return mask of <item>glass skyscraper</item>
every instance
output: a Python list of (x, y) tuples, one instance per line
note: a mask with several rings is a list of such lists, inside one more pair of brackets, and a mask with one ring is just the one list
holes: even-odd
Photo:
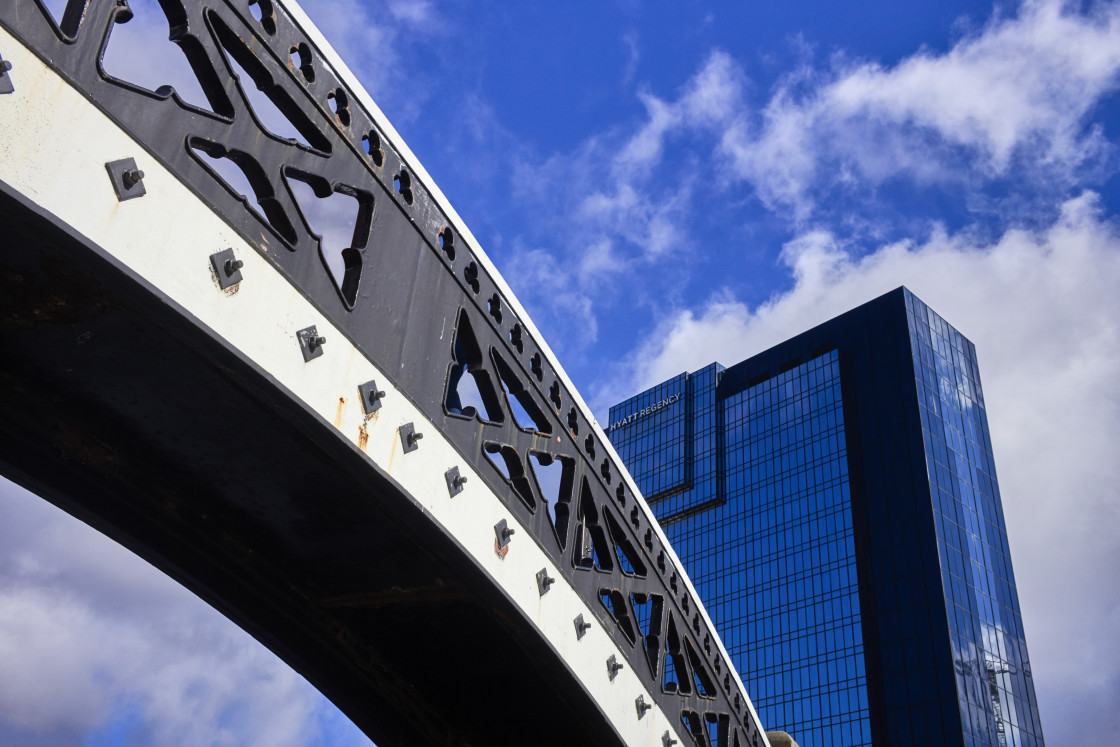
[(766, 728), (786, 730), (804, 747), (935, 745), (1042, 747), (1043, 738), (1012, 571), (974, 345), (902, 287), (728, 369), (717, 364), (676, 377), (611, 408), (608, 433), (675, 547), (728, 648)]

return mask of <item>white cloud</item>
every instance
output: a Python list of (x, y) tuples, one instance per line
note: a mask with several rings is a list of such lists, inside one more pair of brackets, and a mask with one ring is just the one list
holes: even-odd
[[(702, 67), (683, 85), (676, 101), (664, 101), (648, 91), (638, 93), (646, 116), (632, 127), (620, 127), (586, 138), (574, 152), (555, 154), (536, 162), (526, 153), (517, 153), (512, 187), (519, 200), (534, 207), (539, 226), (547, 227), (551, 236), (533, 242), (533, 250), (516, 251), (507, 267), (508, 278), (530, 298), (530, 308), (546, 328), (548, 316), (575, 312), (582, 323), (569, 342), (568, 352), (577, 353), (596, 338), (585, 330), (594, 330), (597, 311), (624, 280), (649, 272), (658, 262), (686, 257), (693, 248), (688, 226), (693, 217), (693, 201), (701, 176), (692, 166), (696, 160), (687, 148), (675, 153), (671, 179), (655, 171), (664, 164), (667, 139), (685, 129), (715, 130), (740, 108), (744, 78), (731, 56), (717, 50), (709, 56)], [(563, 301), (542, 308), (531, 305), (533, 283), (546, 278)], [(576, 327), (558, 330), (561, 339)]]
[(612, 157), (612, 169), (620, 178), (632, 179), (638, 176), (648, 176), (649, 170), (661, 162), (666, 137), (681, 129), (723, 129), (742, 114), (745, 105), (743, 101), (744, 74), (732, 57), (724, 52), (717, 50), (710, 54), (704, 64), (686, 84), (675, 101), (666, 102), (646, 90), (638, 95), (646, 110), (647, 120)]
[[(324, 698), (280, 660), (198, 598), (115, 543), (35, 497), (0, 480), (0, 693), (0, 730), (44, 734), (97, 732), (134, 715), (147, 744), (312, 745), (322, 736), (322, 716), (331, 714)], [(352, 725), (341, 733), (353, 744), (368, 743)]]
[(952, 234), (937, 229), (925, 241), (890, 244), (860, 257), (825, 231), (809, 232), (786, 244), (782, 256), (793, 277), (793, 286), (753, 309), (724, 293), (698, 311), (672, 313), (627, 363), (631, 371), (597, 394), (599, 403), (613, 402), (685, 370), (694, 370), (716, 359), (730, 365), (898, 286), (906, 285), (976, 343), (1024, 619), (1045, 728), (1052, 712), (1062, 717), (1058, 734), (1072, 729), (1067, 704), (1076, 703), (1082, 728), (1114, 723), (1120, 706), (1120, 651), (1112, 642), (1120, 617), (1120, 592), (1113, 577), (1120, 564), (1120, 505), (1115, 496), (1120, 474), (1115, 445), (1120, 442), (1120, 282), (1120, 226), (1101, 215), (1096, 194), (1087, 193), (1063, 204), (1059, 220), (1041, 231), (1009, 230), (992, 243), (975, 243), (967, 232)]
[(427, 0), (392, 0), (389, 4), (389, 11), (395, 19), (417, 26), (436, 23), (436, 16), (431, 2)]
[(723, 143), (739, 175), (753, 183), (763, 201), (773, 209), (792, 209), (797, 217), (806, 218), (813, 210), (815, 189), (854, 180), (874, 185), (899, 175), (922, 183), (1004, 178), (1019, 160), (1029, 161), (1029, 177), (1067, 181), (1080, 169), (1099, 160), (1108, 148), (1098, 130), (1085, 127), (1085, 118), (1099, 100), (1120, 85), (1120, 5), (1104, 3), (1088, 14), (1078, 14), (1058, 0), (1029, 0), (1014, 17), (995, 17), (977, 34), (963, 38), (945, 53), (919, 52), (890, 67), (873, 62), (837, 61), (829, 73), (801, 70), (779, 84), (755, 129), (736, 122)]

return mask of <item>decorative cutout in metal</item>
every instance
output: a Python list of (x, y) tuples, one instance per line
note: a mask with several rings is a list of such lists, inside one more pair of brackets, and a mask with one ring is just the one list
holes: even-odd
[[(588, 413), (574, 407), (552, 364), (463, 236), (456, 234), (443, 210), (364, 107), (278, 0), (159, 0), (175, 43), (183, 51), (210, 104), (210, 111), (188, 104), (169, 86), (154, 92), (108, 75), (100, 63), (115, 27), (133, 17), (126, 0), (70, 0), (59, 24), (39, 0), (0, 3), (0, 23), (84, 94), (229, 223), (315, 305), (418, 406), (520, 520), (601, 621), (661, 709), (680, 718), (683, 732), (701, 746), (740, 747), (763, 744), (760, 730), (740, 696), (739, 684), (719, 674), (730, 670), (689, 594), (623, 482), (611, 480), (624, 469), (599, 453)], [(309, 184), (319, 198), (338, 192), (356, 198), (360, 207), (351, 248), (343, 250), (344, 277), (338, 283), (288, 183), (293, 179)], [(263, 91), (300, 137), (278, 137), (263, 124), (249, 98), (251, 88)], [(550, 503), (530, 464), (531, 455), (545, 466), (558, 459), (562, 467), (560, 490)], [(214, 159), (226, 159), (246, 177), (254, 195), (242, 196), (222, 179)], [(484, 412), (462, 400), (457, 388), (467, 374), (474, 379)], [(362, 406), (373, 412), (380, 394), (371, 381)], [(497, 527), (496, 551), (505, 550), (513, 529)], [(650, 706), (640, 697), (636, 704), (639, 719)], [(582, 637), (587, 624), (577, 618), (574, 632)]]

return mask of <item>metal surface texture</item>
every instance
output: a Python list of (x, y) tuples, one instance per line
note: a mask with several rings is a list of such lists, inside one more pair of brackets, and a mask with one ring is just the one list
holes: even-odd
[[(105, 74), (100, 62), (115, 28), (132, 17), (126, 0), (71, 0), (58, 24), (38, 0), (0, 3), (0, 24), (106, 114), (252, 245), (431, 421), (533, 536), (511, 538), (513, 527), (495, 527), (495, 552), (507, 549), (510, 542), (536, 542), (596, 614), (627, 660), (609, 662), (603, 676), (612, 678), (624, 667), (639, 676), (660, 708), (678, 718), (678, 730), (699, 745), (728, 747), (766, 744), (716, 634), (675, 563), (595, 423), (508, 296), (508, 291), (449, 218), (447, 212), (377, 122), (296, 19), (276, 0), (160, 0), (174, 41), (183, 50), (209, 101), (210, 111), (185, 104), (172, 88), (152, 92)], [(357, 200), (357, 218), (338, 282), (289, 184), (303, 181), (321, 198), (338, 192)], [(303, 142), (275, 136), (261, 123), (246, 92), (248, 85), (264, 92), (298, 131)], [(244, 174), (256, 195), (246, 201), (211, 166), (213, 159), (228, 159)], [(213, 255), (213, 270), (223, 289), (241, 282), (241, 263), (231, 252)], [(309, 326), (297, 338), (310, 367), (329, 342)], [(422, 459), (422, 436), (409, 425), (399, 432), (407, 459)], [(385, 393), (371, 380), (359, 392), (366, 413), (376, 412)], [(559, 490), (551, 497), (539, 478), (538, 467), (560, 464)], [(452, 497), (462, 493), (465, 476), (438, 468)], [(460, 399), (459, 385), (469, 378), (476, 385), (480, 402), (470, 404)], [(536, 576), (542, 598), (556, 582), (544, 569)], [(651, 704), (639, 695), (634, 715), (641, 720)], [(581, 639), (589, 628), (582, 615), (573, 622)]]

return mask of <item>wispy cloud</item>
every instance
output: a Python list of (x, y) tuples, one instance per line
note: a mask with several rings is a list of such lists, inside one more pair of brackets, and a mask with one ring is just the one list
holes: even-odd
[(303, 6), (312, 20), (382, 108), (389, 114), (397, 125), (414, 120), (427, 104), (429, 86), (425, 85), (420, 72), (404, 65), (402, 61), (402, 47), (424, 41), (445, 31), (444, 25), (433, 4), (425, 0), (318, 0)]
[(1045, 180), (1066, 187), (1085, 169), (1096, 165), (1111, 149), (1098, 128), (1086, 125), (1086, 117), (1100, 99), (1120, 85), (1120, 5), (1099, 5), (1085, 15), (1055, 0), (1030, 0), (1013, 16), (997, 16), (977, 32), (963, 38), (944, 53), (921, 51), (892, 66), (838, 57), (827, 71), (801, 69), (780, 82), (757, 120), (745, 119), (727, 132), (723, 145), (738, 175), (752, 183), (763, 201), (774, 210), (790, 210), (795, 218), (810, 218), (820, 197), (833, 189), (868, 189), (896, 177), (923, 183), (965, 183), (1000, 179), (1012, 174), (1029, 179), (1037, 190)]
[[(692, 142), (669, 142), (684, 130), (717, 127), (741, 107), (743, 75), (729, 55), (719, 51), (712, 53), (699, 70), (682, 87), (676, 100), (665, 101), (647, 90), (637, 92), (646, 116), (629, 126), (618, 126), (585, 139), (574, 152), (551, 154), (542, 160), (524, 152), (517, 154), (512, 191), (540, 220), (533, 225), (544, 230), (527, 242), (533, 248), (517, 252), (510, 262), (515, 291), (522, 271), (534, 278), (545, 271), (580, 302), (583, 317), (593, 320), (603, 307), (610, 308), (619, 284), (639, 276), (657, 276), (656, 268), (666, 261), (677, 262), (676, 280), (685, 275), (686, 259), (695, 248), (689, 231), (698, 186), (712, 170), (707, 164), (711, 150), (698, 154)], [(657, 305), (666, 299), (660, 284), (650, 283), (644, 293), (627, 293), (630, 303)], [(596, 338), (586, 334), (583, 327), (565, 351), (573, 355)], [(532, 313), (545, 319), (567, 309), (530, 306)], [(531, 270), (533, 263), (544, 263), (539, 271)]]

